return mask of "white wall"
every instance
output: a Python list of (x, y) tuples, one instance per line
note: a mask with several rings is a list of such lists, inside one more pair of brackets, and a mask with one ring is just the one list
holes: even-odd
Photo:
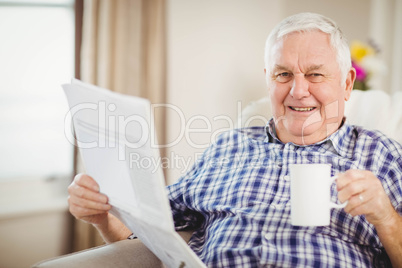
[[(249, 1), (239, 0), (169, 0), (167, 4), (168, 72), (168, 102), (179, 108), (185, 120), (180, 119), (178, 112), (168, 108), (167, 131), (168, 142), (175, 143), (167, 149), (167, 157), (172, 168), (168, 170), (167, 175), (170, 183), (177, 179), (186, 168), (186, 161), (193, 163), (197, 153), (202, 152), (204, 148), (195, 148), (194, 144), (208, 144), (217, 130), (230, 127), (228, 121), (221, 117), (214, 121), (215, 116), (225, 115), (235, 123), (238, 116), (239, 107), (243, 108), (251, 101), (262, 97), (267, 93), (263, 73), (263, 50), (266, 37), (275, 25), (285, 17), (300, 12), (316, 12), (328, 16), (336, 21), (350, 41), (355, 39), (367, 41), (371, 33), (370, 26), (372, 9), (370, 0), (341, 0), (333, 1), (311, 0), (253, 0)], [(204, 128), (204, 133), (184, 135), (185, 125), (187, 129)], [(389, 4), (395, 0), (387, 0), (385, 5)], [(210, 123), (210, 130), (207, 122), (205, 117)], [(386, 83), (384, 91), (388, 88)]]
[[(167, 23), (168, 35), (168, 102), (178, 107), (185, 116), (185, 120), (179, 120), (179, 115), (171, 110), (168, 114), (168, 129), (167, 138), (169, 142), (180, 140), (178, 144), (168, 149), (168, 157), (180, 156), (185, 161), (194, 162), (195, 154), (204, 150), (205, 146), (198, 146), (204, 148), (194, 148), (192, 143), (200, 145), (209, 143), (216, 130), (231, 127), (231, 123), (236, 124), (238, 105), (243, 107), (252, 100), (262, 97), (266, 94), (264, 75), (264, 68), (263, 55), (265, 39), (272, 27), (280, 20), (281, 8), (275, 1), (260, 0), (256, 1), (230, 0), (208, 1), (188, 0), (170, 0), (168, 4)], [(190, 128), (208, 128), (207, 124), (203, 118), (208, 118), (212, 128), (201, 134), (192, 134), (187, 137), (181, 137), (180, 132), (186, 124)], [(168, 181), (175, 181), (184, 169), (180, 161), (174, 160), (174, 164), (177, 168), (168, 172)], [(195, 120), (196, 115), (206, 116)]]
[(318, 0), (306, 0), (302, 1), (294, 0), (285, 0), (280, 2), (287, 7), (283, 9), (282, 18), (301, 12), (312, 12), (321, 14), (334, 20), (342, 30), (349, 41), (356, 39), (363, 41), (367, 41), (369, 32), (370, 0), (356, 0), (352, 1), (348, 0), (326, 1)]

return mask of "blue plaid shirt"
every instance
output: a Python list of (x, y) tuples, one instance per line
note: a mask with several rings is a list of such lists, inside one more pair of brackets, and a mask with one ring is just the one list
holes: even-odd
[[(332, 175), (351, 169), (371, 170), (380, 179), (385, 190), (398, 213), (402, 215), (402, 148), (400, 144), (387, 138), (379, 132), (367, 130), (344, 123), (340, 129), (323, 141), (309, 146), (301, 146), (290, 143), (283, 144), (276, 136), (272, 118), (265, 127), (254, 127), (234, 130), (222, 134), (214, 144), (210, 146), (189, 172), (168, 188), (169, 197), (177, 230), (190, 229), (196, 230), (188, 244), (208, 267), (254, 267), (269, 266), (294, 267), (391, 267), (390, 261), (377, 235), (375, 228), (362, 216), (353, 217), (340, 209), (331, 209), (331, 225), (318, 227), (298, 227), (290, 225), (290, 196), (289, 163), (328, 163), (332, 165)], [(337, 192), (333, 183), (331, 191), (332, 201), (337, 202)]]

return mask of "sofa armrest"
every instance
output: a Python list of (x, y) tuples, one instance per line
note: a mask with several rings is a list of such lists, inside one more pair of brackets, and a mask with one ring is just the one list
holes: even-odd
[[(161, 261), (138, 239), (132, 240), (125, 240), (74, 253), (67, 255), (40, 262), (32, 266), (34, 268), (53, 268), (82, 267), (125, 267), (164, 267)], [(178, 232), (181, 237), (187, 242), (188, 242), (193, 232), (191, 231), (181, 231), (183, 232)]]

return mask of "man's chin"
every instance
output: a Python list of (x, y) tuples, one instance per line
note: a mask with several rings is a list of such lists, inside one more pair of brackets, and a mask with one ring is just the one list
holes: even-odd
[(318, 124), (313, 124), (315, 125), (306, 126), (308, 127), (301, 125), (303, 126), (290, 126), (290, 128), (288, 128), (288, 132), (293, 136), (298, 137), (310, 136), (316, 134), (320, 131), (320, 127), (316, 126)]
[(282, 132), (282, 133), (283, 134), (278, 136), (287, 137), (285, 142), (290, 142), (301, 145), (307, 145), (315, 143), (320, 141), (326, 138), (326, 133), (321, 130), (323, 129), (318, 128), (314, 128), (310, 126), (311, 127), (300, 128), (294, 129), (296, 128), (288, 129), (286, 134)]

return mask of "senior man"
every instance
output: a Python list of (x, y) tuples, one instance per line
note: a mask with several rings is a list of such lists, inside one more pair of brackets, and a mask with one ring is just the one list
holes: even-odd
[[(233, 130), (223, 134), (204, 153), (202, 157), (189, 172), (168, 188), (170, 202), (177, 230), (195, 229), (189, 242), (190, 246), (206, 265), (212, 267), (249, 267), (272, 266), (295, 267), (390, 267), (402, 267), (402, 146), (377, 131), (369, 131), (349, 124), (344, 116), (344, 106), (352, 91), (356, 73), (352, 67), (348, 45), (338, 26), (331, 20), (318, 14), (302, 13), (285, 19), (271, 33), (267, 39), (265, 53), (265, 73), (274, 116), (266, 126)], [(308, 227), (292, 226), (290, 222), (290, 183), (287, 177), (291, 163), (322, 163), (331, 164), (333, 175), (338, 174), (337, 189), (331, 189), (332, 200), (349, 201), (344, 210), (332, 210), (330, 226)], [(122, 223), (108, 212), (110, 206), (93, 179), (85, 175), (78, 175), (69, 188), (70, 196), (69, 201), (71, 213), (76, 217), (95, 225), (107, 242), (126, 239), (130, 232)]]

